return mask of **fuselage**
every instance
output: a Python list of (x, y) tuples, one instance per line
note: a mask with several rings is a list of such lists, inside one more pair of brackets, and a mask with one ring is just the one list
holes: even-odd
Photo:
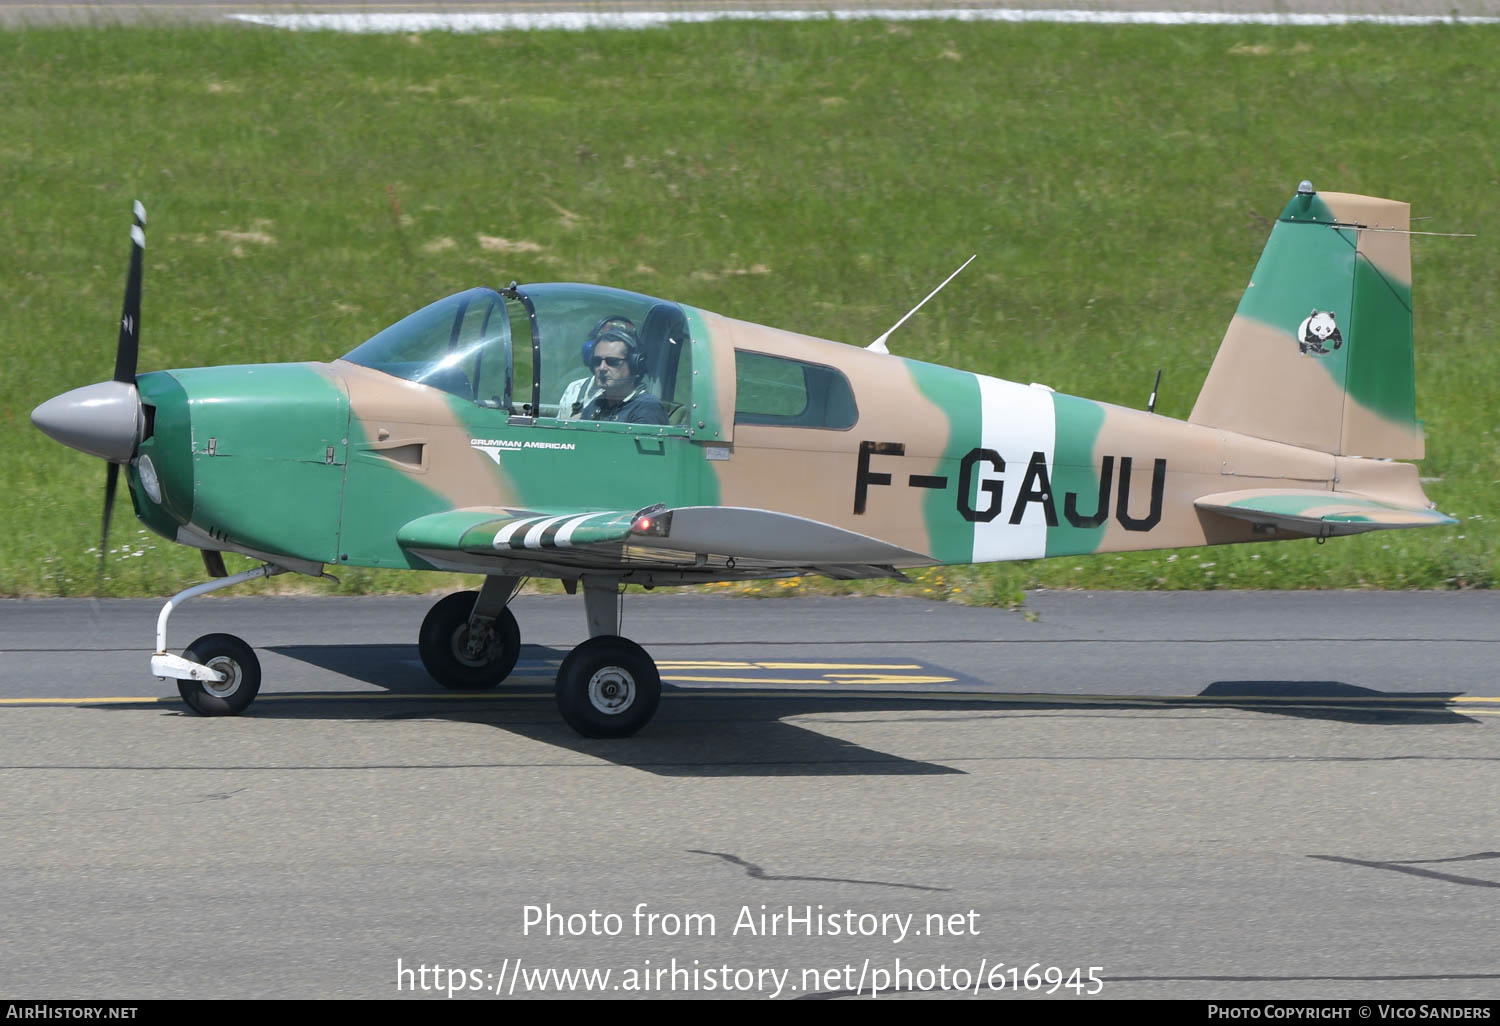
[[(772, 510), (834, 525), (907, 550), (905, 565), (977, 562), (1254, 540), (1251, 524), (1195, 510), (1194, 498), (1227, 490), (1279, 486), (1326, 490), (1352, 475), (1382, 494), (1420, 494), (1411, 466), (1340, 457), (948, 368), (682, 308), (689, 335), (676, 372), (674, 423), (630, 424), (550, 417), (544, 392), (536, 409), (466, 395), (348, 361), (164, 371), (139, 376), (139, 387), (152, 424), (129, 476), (135, 510), (153, 531), (194, 544), (336, 565), (430, 568), (396, 541), (400, 527), (417, 518), (453, 509), (563, 512), (665, 506), (728, 506)], [(143, 486), (140, 460), (149, 459), (160, 499)]]

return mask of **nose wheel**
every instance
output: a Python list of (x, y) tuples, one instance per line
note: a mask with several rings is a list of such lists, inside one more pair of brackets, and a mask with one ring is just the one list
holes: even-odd
[(650, 656), (636, 643), (615, 634), (594, 637), (574, 648), (561, 664), (556, 681), (555, 693), (560, 712), (566, 722), (582, 735), (594, 738), (618, 738), (633, 735), (650, 721), (659, 703), (661, 685), (658, 670)]
[(250, 705), (258, 693), (261, 681), (260, 664), (251, 647), (239, 638), (229, 634), (217, 633), (198, 638), (184, 651), (183, 656), (188, 662), (199, 664), (223, 676), (223, 680), (178, 679), (177, 684), (183, 701), (198, 714), (209, 716), (237, 715)]

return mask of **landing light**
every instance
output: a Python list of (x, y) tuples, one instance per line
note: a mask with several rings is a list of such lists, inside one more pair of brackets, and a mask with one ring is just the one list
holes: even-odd
[(142, 486), (145, 491), (152, 501), (158, 504), (162, 503), (162, 496), (159, 479), (149, 455), (141, 455), (137, 461), (136, 466)]

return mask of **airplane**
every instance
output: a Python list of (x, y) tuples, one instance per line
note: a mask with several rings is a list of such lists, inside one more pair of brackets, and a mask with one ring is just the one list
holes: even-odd
[[(420, 660), (439, 685), (460, 690), (494, 688), (514, 669), (521, 635), (509, 604), (528, 577), (554, 578), (583, 598), (589, 636), (561, 661), (554, 689), (562, 719), (585, 737), (629, 737), (652, 720), (662, 687), (655, 661), (621, 632), (622, 589), (818, 574), (836, 579), (899, 578), (912, 567), (1327, 536), (1456, 523), (1427, 501), (1413, 463), (1425, 450), (1415, 411), (1408, 203), (1316, 190), (1304, 180), (1276, 221), (1187, 421), (1134, 409), (901, 357), (888, 351), (885, 335), (864, 347), (815, 338), (616, 288), (562, 283), (470, 288), (420, 309), (333, 361), (137, 372), (145, 212), (138, 202), (113, 379), (53, 397), (32, 411), (33, 423), (56, 440), (107, 461), (105, 534), (122, 467), (135, 515), (154, 533), (201, 550), (210, 580), (172, 596), (161, 610), (150, 668), (201, 715), (241, 714), (260, 690), (260, 662), (244, 640), (220, 632), (195, 639), (180, 656), (167, 652), (167, 621), (177, 605), (207, 592), (283, 572), (329, 577), (329, 566), (388, 567), (483, 574), (483, 587), (438, 600), (419, 627)], [(228, 577), (222, 552), (252, 556), (261, 566)]]

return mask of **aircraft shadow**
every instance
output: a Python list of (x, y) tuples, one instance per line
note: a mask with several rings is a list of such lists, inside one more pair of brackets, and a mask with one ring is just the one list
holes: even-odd
[[(1409, 723), (1478, 722), (1448, 707), (1463, 692), (1445, 691), (1383, 691), (1340, 681), (1274, 680), (1228, 680), (1212, 682), (1195, 696), (1186, 699), (1160, 698), (1162, 704), (1211, 705), (1343, 722), (1384, 724)], [(434, 695), (436, 685), (421, 666), (415, 646), (407, 644), (382, 645), (308, 645), (276, 646), (266, 649), (393, 694)], [(535, 685), (550, 689), (555, 668), (568, 653), (565, 649), (523, 644), (516, 676), (530, 678)], [(1076, 707), (1078, 699), (1061, 696), (1052, 704), (1045, 693), (1016, 696), (1015, 704), (1048, 709)], [(803, 691), (787, 694), (797, 709), (815, 710), (820, 697)], [(1097, 708), (1139, 708), (1138, 701), (1111, 702), (1106, 696), (1088, 704)], [(996, 692), (982, 704), (987, 709), (1006, 704), (1004, 692)], [(735, 691), (726, 688), (711, 693), (732, 700)], [(846, 711), (850, 704), (841, 701), (836, 707)], [(668, 683), (666, 691), (676, 690)]]
[[(1216, 681), (1190, 697), (1015, 693), (984, 690), (982, 680), (969, 690), (829, 691), (726, 686), (681, 688), (666, 684), (659, 714), (642, 734), (622, 741), (580, 738), (560, 720), (552, 695), (551, 678), (564, 650), (523, 645), (517, 680), (490, 691), (467, 693), (442, 690), (422, 670), (414, 645), (270, 646), (267, 651), (381, 690), (305, 684), (298, 690), (265, 692), (246, 715), (264, 719), (362, 721), (428, 719), (493, 726), (549, 746), (663, 776), (688, 777), (861, 776), (963, 775), (962, 769), (886, 754), (789, 720), (829, 712), (844, 722), (865, 721), (901, 711), (1003, 717), (1043, 711), (1091, 714), (1104, 710), (1179, 712), (1185, 709), (1225, 708), (1369, 725), (1477, 723), (1447, 706), (1458, 692), (1385, 692), (1337, 681)], [(133, 708), (123, 703), (96, 706), (104, 711)]]
[[(1384, 691), (1339, 681), (1311, 680), (1227, 680), (1212, 682), (1192, 698), (1159, 698), (1163, 705), (1218, 706), (1349, 723), (1409, 724), (1477, 723), (1448, 705), (1463, 692), (1450, 691)], [(435, 684), (420, 665), (415, 646), (407, 644), (384, 645), (302, 645), (270, 647), (270, 651), (382, 689), (391, 694), (433, 695)], [(550, 691), (552, 675), (567, 653), (566, 649), (523, 644), (517, 674)], [(1076, 708), (1079, 698), (1059, 695), (1053, 704), (1044, 693), (1015, 696), (1015, 704), (1038, 709)], [(787, 693), (786, 703), (794, 711), (829, 711), (821, 705), (822, 696), (803, 691)], [(1133, 696), (1117, 703), (1103, 696), (1087, 704), (1095, 708), (1140, 708), (1140, 699), (1151, 700), (1151, 696)], [(1003, 692), (994, 692), (972, 708), (993, 708), (1009, 705)], [(716, 699), (735, 700), (735, 689), (712, 690)], [(851, 709), (849, 701), (830, 696), (840, 712)], [(910, 691), (891, 697), (913, 700)], [(676, 690), (668, 683), (664, 692)]]
[(1386, 692), (1337, 681), (1242, 681), (1216, 681), (1199, 693), (1199, 698), (1213, 699), (1217, 705), (1282, 715), (1360, 724), (1409, 724), (1478, 723), (1474, 718), (1455, 712), (1448, 704), (1462, 692)]
[(298, 692), (299, 701), (259, 701), (248, 714), (262, 718), (371, 720), (436, 719), (493, 726), (548, 745), (664, 776), (706, 777), (962, 775), (963, 770), (879, 752), (786, 720), (817, 713), (866, 715), (920, 709), (996, 715), (1038, 710), (1231, 708), (1359, 724), (1432, 724), (1477, 722), (1446, 707), (1457, 692), (1385, 692), (1337, 681), (1216, 681), (1192, 697), (1089, 698), (1075, 695), (973, 693), (973, 698), (951, 692), (926, 696), (910, 691), (852, 695), (801, 690), (780, 692), (729, 687), (683, 689), (667, 684), (657, 717), (643, 734), (624, 741), (582, 739), (558, 719), (549, 678), (565, 650), (523, 645), (518, 684), (468, 696), (439, 689), (421, 667), (414, 645), (306, 645), (270, 647), (266, 650), (408, 699), (397, 704), (371, 703), (369, 691)]
[[(685, 701), (673, 701), (672, 694), (686, 691), (667, 684), (658, 714), (644, 733), (624, 741), (581, 738), (558, 718), (550, 681), (567, 650), (523, 644), (517, 674), (523, 683), (474, 694), (472, 702), (438, 687), (420, 666), (415, 645), (270, 646), (267, 650), (414, 700), (395, 711), (375, 711), (359, 700), (341, 703), (339, 692), (323, 693), (329, 702), (258, 703), (249, 714), (264, 717), (338, 719), (435, 719), (491, 725), (552, 746), (664, 776), (963, 775), (961, 770), (877, 751), (784, 721), (794, 715), (827, 710), (849, 711), (852, 702), (792, 691), (781, 696), (746, 695), (727, 689)], [(507, 692), (517, 695), (512, 701), (493, 700)]]

